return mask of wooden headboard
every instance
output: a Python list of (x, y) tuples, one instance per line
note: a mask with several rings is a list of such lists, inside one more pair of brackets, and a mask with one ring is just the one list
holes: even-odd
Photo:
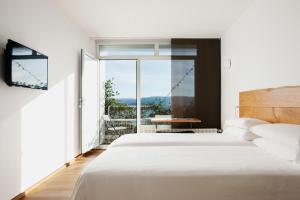
[(248, 117), (260, 119), (270, 122), (275, 123), (283, 123), (300, 124), (300, 86), (295, 86), (291, 87), (272, 88), (257, 90), (250, 91), (240, 92), (239, 99), (239, 117)]

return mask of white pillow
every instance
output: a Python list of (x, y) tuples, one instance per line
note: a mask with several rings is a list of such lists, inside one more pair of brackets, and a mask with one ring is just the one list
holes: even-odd
[(291, 161), (297, 161), (299, 154), (299, 148), (292, 147), (284, 144), (281, 144), (265, 138), (258, 138), (253, 141), (254, 144), (263, 149), (269, 153), (286, 160)]
[(259, 125), (262, 124), (268, 124), (270, 123), (262, 120), (261, 120), (253, 118), (238, 118), (240, 119), (226, 120), (225, 123), (225, 127), (237, 127), (245, 129), (249, 129), (253, 126)]
[(300, 125), (286, 124), (263, 124), (265, 125), (260, 125), (252, 127), (251, 130), (253, 133), (264, 138), (267, 138), (274, 141), (279, 143), (284, 144), (295, 147), (295, 148), (299, 147), (300, 143)]
[(248, 130), (236, 127), (229, 127), (229, 126), (224, 129), (223, 134), (228, 135), (235, 137), (237, 137), (243, 140), (251, 141), (256, 138), (257, 138), (257, 136)]

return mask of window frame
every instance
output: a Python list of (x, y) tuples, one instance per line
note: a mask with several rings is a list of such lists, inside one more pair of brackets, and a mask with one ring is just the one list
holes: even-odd
[[(141, 68), (141, 61), (144, 60), (171, 60), (173, 56), (169, 55), (159, 55), (159, 45), (162, 44), (171, 45), (171, 39), (159, 39), (151, 40), (153, 39), (143, 40), (127, 40), (119, 39), (121, 40), (105, 39), (99, 39), (101, 40), (96, 40), (96, 50), (97, 58), (100, 60), (136, 60), (136, 94), (137, 104), (136, 102), (137, 108), (137, 133), (140, 133), (141, 117)], [(133, 44), (154, 44), (154, 56), (150, 55), (138, 56), (137, 55), (133, 56), (100, 56), (100, 45), (131, 45)]]

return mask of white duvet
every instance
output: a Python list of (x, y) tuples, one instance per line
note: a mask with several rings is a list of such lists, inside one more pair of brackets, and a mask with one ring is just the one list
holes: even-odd
[(254, 144), (252, 142), (246, 141), (241, 138), (228, 135), (213, 133), (215, 134), (191, 134), (169, 133), (140, 133), (138, 134), (130, 134), (124, 135), (112, 142), (109, 146), (109, 148), (113, 147), (146, 146), (209, 146), (213, 145), (224, 146), (249, 146)]
[(82, 173), (77, 183), (72, 195), (72, 200), (300, 200), (300, 168), (296, 164), (282, 160), (267, 153), (255, 146), (202, 146), (198, 147), (194, 146), (169, 146), (167, 147), (133, 147), (111, 148), (102, 154), (91, 163)]

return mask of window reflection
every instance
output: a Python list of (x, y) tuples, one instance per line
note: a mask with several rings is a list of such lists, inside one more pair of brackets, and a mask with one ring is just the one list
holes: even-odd
[(195, 99), (194, 100), (195, 92), (195, 60), (172, 60), (172, 77), (171, 81), (172, 87), (171, 92), (172, 100), (171, 109), (173, 117), (180, 118), (190, 118), (194, 117), (194, 113)]
[(193, 44), (184, 44), (179, 45), (172, 45), (172, 56), (197, 56), (197, 46)]
[(20, 47), (16, 47), (12, 49), (12, 55), (14, 56), (18, 56), (18, 55), (22, 56), (29, 55), (33, 55), (33, 50), (29, 49), (30, 48)]

